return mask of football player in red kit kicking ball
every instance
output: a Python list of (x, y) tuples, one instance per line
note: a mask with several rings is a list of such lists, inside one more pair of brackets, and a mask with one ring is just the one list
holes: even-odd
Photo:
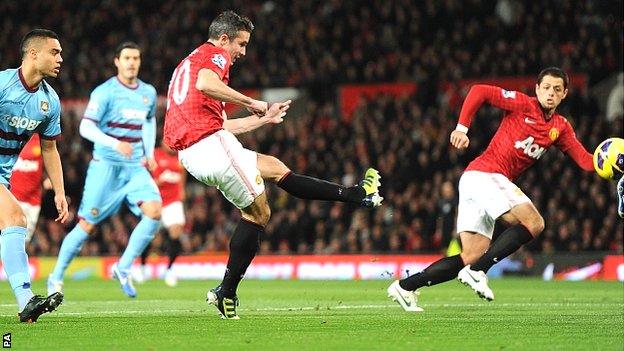
[[(417, 312), (423, 309), (417, 305), (417, 289), (445, 282), (457, 277), (459, 281), (469, 286), (481, 297), (490, 301), (495, 297), (487, 282), (486, 272), (495, 264), (511, 254), (540, 234), (544, 228), (544, 220), (530, 200), (512, 181), (537, 160), (553, 145), (568, 155), (585, 171), (593, 171), (592, 156), (579, 142), (569, 122), (554, 111), (567, 95), (568, 75), (559, 68), (551, 67), (540, 72), (535, 89), (536, 97), (530, 97), (517, 91), (508, 91), (495, 86), (477, 85), (471, 87), (462, 107), (458, 124), (450, 137), (451, 144), (460, 150), (469, 146), (468, 130), (473, 117), (482, 104), (486, 102), (505, 111), (501, 124), (485, 151), (468, 165), (459, 182), (459, 200), (457, 226), (463, 249), (461, 254), (444, 258), (433, 263), (423, 271), (401, 280), (394, 281), (387, 290), (389, 297), (396, 301), (407, 311)], [(495, 242), (490, 243), (496, 219), (501, 219), (508, 227)]]
[[(256, 100), (244, 95), (228, 86), (230, 68), (238, 58), (244, 56), (254, 27), (250, 20), (231, 11), (226, 11), (217, 16), (209, 26), (209, 40), (189, 54), (176, 68), (169, 86), (167, 111), (164, 128), (164, 143), (178, 151), (179, 159), (186, 170), (198, 180), (210, 186), (215, 186), (234, 205), (241, 210), (241, 218), (230, 240), (230, 254), (222, 284), (207, 292), (207, 301), (217, 307), (222, 318), (239, 319), (236, 310), (238, 303), (237, 288), (258, 250), (270, 213), (264, 181), (273, 182), (293, 196), (304, 199), (347, 202), (370, 208), (379, 207), (383, 198), (379, 195), (380, 177), (376, 170), (369, 168), (358, 185), (348, 187), (293, 172), (277, 158), (252, 151), (243, 147), (235, 135), (251, 131), (265, 125), (281, 123), (290, 105), (290, 101), (275, 103), (269, 106), (267, 102)], [(224, 110), (226, 101), (245, 107), (253, 114), (244, 118), (229, 119)]]

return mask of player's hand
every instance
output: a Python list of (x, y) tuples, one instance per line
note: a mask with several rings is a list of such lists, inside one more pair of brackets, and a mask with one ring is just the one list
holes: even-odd
[(55, 195), (54, 199), (56, 208), (59, 215), (55, 220), (56, 221), (64, 224), (68, 221), (69, 217), (68, 204), (67, 198), (66, 198), (65, 194), (55, 194)]
[(127, 158), (131, 158), (133, 151), (133, 149), (131, 144), (127, 142), (122, 141), (116, 146), (116, 151), (122, 155)]
[(260, 117), (262, 117), (267, 113), (268, 107), (268, 103), (264, 101), (261, 101), (252, 99), (251, 103), (247, 108), (248, 111)]
[(155, 159), (153, 158), (146, 158), (145, 162), (146, 168), (147, 166), (148, 171), (152, 172), (155, 171), (158, 165)]
[(292, 100), (287, 100), (287, 101), (275, 103), (271, 104), (266, 114), (263, 118), (269, 123), (276, 124), (283, 122), (283, 118), (286, 114), (286, 112), (289, 108)]
[(450, 143), (459, 150), (467, 148), (469, 144), (469, 139), (465, 132), (455, 130), (451, 133), (450, 138)]

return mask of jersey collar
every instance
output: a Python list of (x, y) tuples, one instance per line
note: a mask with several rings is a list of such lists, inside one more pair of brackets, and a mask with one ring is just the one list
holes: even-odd
[(138, 79), (136, 86), (130, 86), (124, 83), (120, 80), (118, 76), (115, 76), (115, 77), (119, 84), (120, 84), (125, 87), (129, 89), (134, 90), (138, 89), (139, 85), (140, 85), (140, 81)]
[(24, 78), (22, 72), (22, 67), (18, 68), (18, 74), (20, 81), (27, 92), (32, 93), (36, 92), (41, 84), (35, 87), (29, 87)]

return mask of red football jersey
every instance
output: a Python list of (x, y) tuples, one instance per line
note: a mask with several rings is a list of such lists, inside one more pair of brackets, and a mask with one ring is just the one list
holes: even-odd
[(13, 168), (13, 172), (10, 179), (11, 193), (15, 196), (18, 201), (28, 203), (37, 206), (41, 206), (41, 193), (42, 195), (41, 185), (43, 173), (43, 162), (40, 144), (40, 139), (38, 134), (34, 134), (22, 150)]
[(582, 145), (578, 140), (569, 122), (561, 115), (554, 113), (550, 118), (543, 112), (537, 99), (515, 91), (508, 91), (495, 86), (477, 85), (471, 89), (471, 96), (466, 98), (460, 114), (459, 124), (468, 127), (474, 114), (482, 103), (487, 102), (506, 111), (499, 127), (485, 151), (468, 165), (466, 169), (501, 174), (512, 180), (529, 167), (545, 153), (550, 146), (554, 145), (567, 154), (584, 170), (593, 171), (592, 156)]
[(174, 202), (183, 200), (182, 196), (184, 184), (183, 181), (183, 174), (184, 170), (178, 159), (176, 154), (171, 154), (160, 148), (157, 148), (154, 153), (155, 159), (157, 166), (153, 173), (153, 178), (155, 179), (162, 197), (163, 206), (166, 206)]
[(206, 43), (196, 49), (179, 64), (173, 74), (168, 91), (167, 109), (164, 126), (164, 140), (165, 144), (176, 150), (181, 150), (186, 148), (207, 136), (221, 129), (223, 125), (223, 119), (222, 115), (225, 104), (208, 96), (195, 88), (199, 70), (206, 68), (214, 71), (225, 84), (229, 84), (229, 71), (231, 64), (231, 57), (227, 51), (210, 43)]

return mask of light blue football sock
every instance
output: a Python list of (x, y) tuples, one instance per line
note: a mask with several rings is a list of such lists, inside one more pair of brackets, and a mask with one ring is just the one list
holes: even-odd
[(55, 281), (62, 281), (66, 270), (68, 266), (76, 255), (79, 253), (83, 244), (88, 238), (88, 234), (80, 225), (76, 225), (74, 228), (64, 239), (61, 246), (56, 264), (50, 278)]
[(156, 220), (144, 215), (133, 231), (130, 237), (127, 247), (119, 260), (118, 267), (121, 271), (129, 271), (134, 260), (137, 257), (141, 254), (152, 240), (159, 227), (160, 220)]
[(25, 240), (28, 230), (24, 227), (14, 226), (8, 227), (1, 231), (0, 238), (0, 254), (3, 266), (9, 281), (17, 300), (19, 311), (22, 311), (24, 307), (34, 295), (30, 288), (31, 282), (29, 272), (28, 257), (25, 248)]

